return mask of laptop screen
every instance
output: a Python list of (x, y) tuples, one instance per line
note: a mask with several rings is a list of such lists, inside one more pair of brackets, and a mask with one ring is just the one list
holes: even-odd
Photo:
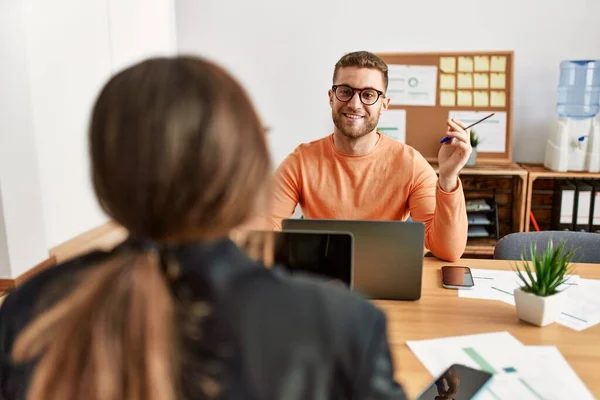
[(251, 233), (257, 235), (274, 234), (274, 263), (293, 273), (302, 272), (319, 275), (327, 279), (340, 281), (349, 287), (351, 286), (353, 241), (352, 235), (348, 233), (338, 232), (280, 231), (274, 232), (256, 231)]

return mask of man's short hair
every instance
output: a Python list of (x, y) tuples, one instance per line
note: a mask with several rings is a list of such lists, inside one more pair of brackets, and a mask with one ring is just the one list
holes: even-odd
[(384, 84), (384, 91), (387, 91), (388, 85), (388, 66), (382, 59), (374, 54), (367, 51), (355, 51), (357, 52), (352, 52), (345, 55), (336, 63), (333, 76), (334, 84), (337, 73), (340, 68), (349, 67), (354, 67), (376, 69), (382, 73)]

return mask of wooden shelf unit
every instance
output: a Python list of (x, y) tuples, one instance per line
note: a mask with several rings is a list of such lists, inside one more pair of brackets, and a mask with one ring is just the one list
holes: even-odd
[[(546, 221), (550, 219), (549, 214), (551, 214), (552, 202), (547, 200), (551, 195), (554, 189), (554, 184), (557, 179), (600, 179), (600, 173), (570, 171), (564, 172), (559, 172), (550, 170), (540, 164), (533, 164), (521, 163), (520, 166), (527, 172), (526, 197), (524, 217), (523, 225), (524, 227), (523, 231), (527, 232), (531, 230), (530, 212), (533, 212), (534, 216), (541, 221)], [(539, 229), (543, 230), (550, 229), (547, 222), (543, 222)], [(534, 201), (534, 196), (537, 196), (535, 200), (539, 197), (541, 201)], [(540, 198), (544, 195), (547, 199)]]
[[(460, 176), (465, 193), (465, 197), (470, 198), (484, 197), (489, 195), (489, 190), (492, 186), (497, 189), (496, 194), (500, 223), (500, 237), (513, 232), (521, 232), (524, 228), (523, 224), (525, 215), (526, 189), (528, 172), (515, 163), (493, 165), (489, 164), (479, 165), (472, 167), (466, 167), (461, 171)], [(465, 252), (465, 256), (491, 256), (496, 242), (496, 238), (469, 238)], [(432, 163), (434, 170), (439, 173), (438, 165)]]

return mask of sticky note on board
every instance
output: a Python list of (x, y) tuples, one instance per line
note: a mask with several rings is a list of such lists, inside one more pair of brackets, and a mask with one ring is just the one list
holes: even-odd
[(440, 60), (440, 69), (442, 72), (449, 73), (454, 73), (456, 70), (456, 58), (454, 57), (441, 57)]
[(458, 71), (461, 72), (473, 72), (473, 59), (472, 57), (468, 57), (460, 56), (462, 57), (458, 57)]
[(493, 107), (505, 107), (506, 105), (506, 96), (504, 91), (491, 91), (490, 96), (490, 106)]
[(457, 94), (457, 102), (458, 106), (472, 106), (472, 96), (471, 92), (467, 91), (458, 91)]
[(494, 72), (505, 72), (506, 70), (506, 57), (504, 56), (492, 56), (491, 59), (491, 63), (490, 70)]
[(478, 56), (474, 57), (474, 71), (479, 72), (486, 72), (490, 70), (490, 65), (489, 56)]
[(490, 76), (490, 88), (497, 89), (504, 89), (505, 87), (505, 82), (506, 78), (504, 73), (491, 73)]
[(473, 105), (476, 107), (488, 107), (489, 105), (489, 96), (487, 91), (475, 91), (473, 94)]
[(476, 89), (485, 89), (489, 88), (489, 75), (486, 73), (477, 73), (473, 74), (473, 87)]
[(469, 89), (473, 87), (473, 83), (472, 74), (470, 73), (459, 73), (458, 76), (458, 82), (457, 87), (460, 89)]
[(442, 73), (441, 75), (440, 73), (440, 89), (455, 89), (456, 85), (455, 79), (455, 75), (453, 74), (446, 74)]
[(456, 98), (455, 93), (454, 91), (442, 91), (444, 90), (440, 91), (440, 105), (443, 106), (455, 106), (456, 102)]

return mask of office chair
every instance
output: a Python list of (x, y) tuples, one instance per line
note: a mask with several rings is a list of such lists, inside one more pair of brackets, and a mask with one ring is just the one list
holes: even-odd
[(526, 260), (530, 260), (530, 247), (532, 243), (536, 243), (538, 253), (543, 252), (546, 248), (549, 240), (552, 239), (554, 246), (559, 245), (561, 241), (565, 241), (564, 253), (571, 249), (575, 249), (573, 262), (590, 263), (600, 263), (600, 234), (596, 233), (576, 231), (540, 231), (538, 232), (522, 232), (509, 234), (501, 238), (497, 243), (494, 249), (493, 259), (506, 260), (521, 260), (522, 253), (525, 252), (524, 256)]

